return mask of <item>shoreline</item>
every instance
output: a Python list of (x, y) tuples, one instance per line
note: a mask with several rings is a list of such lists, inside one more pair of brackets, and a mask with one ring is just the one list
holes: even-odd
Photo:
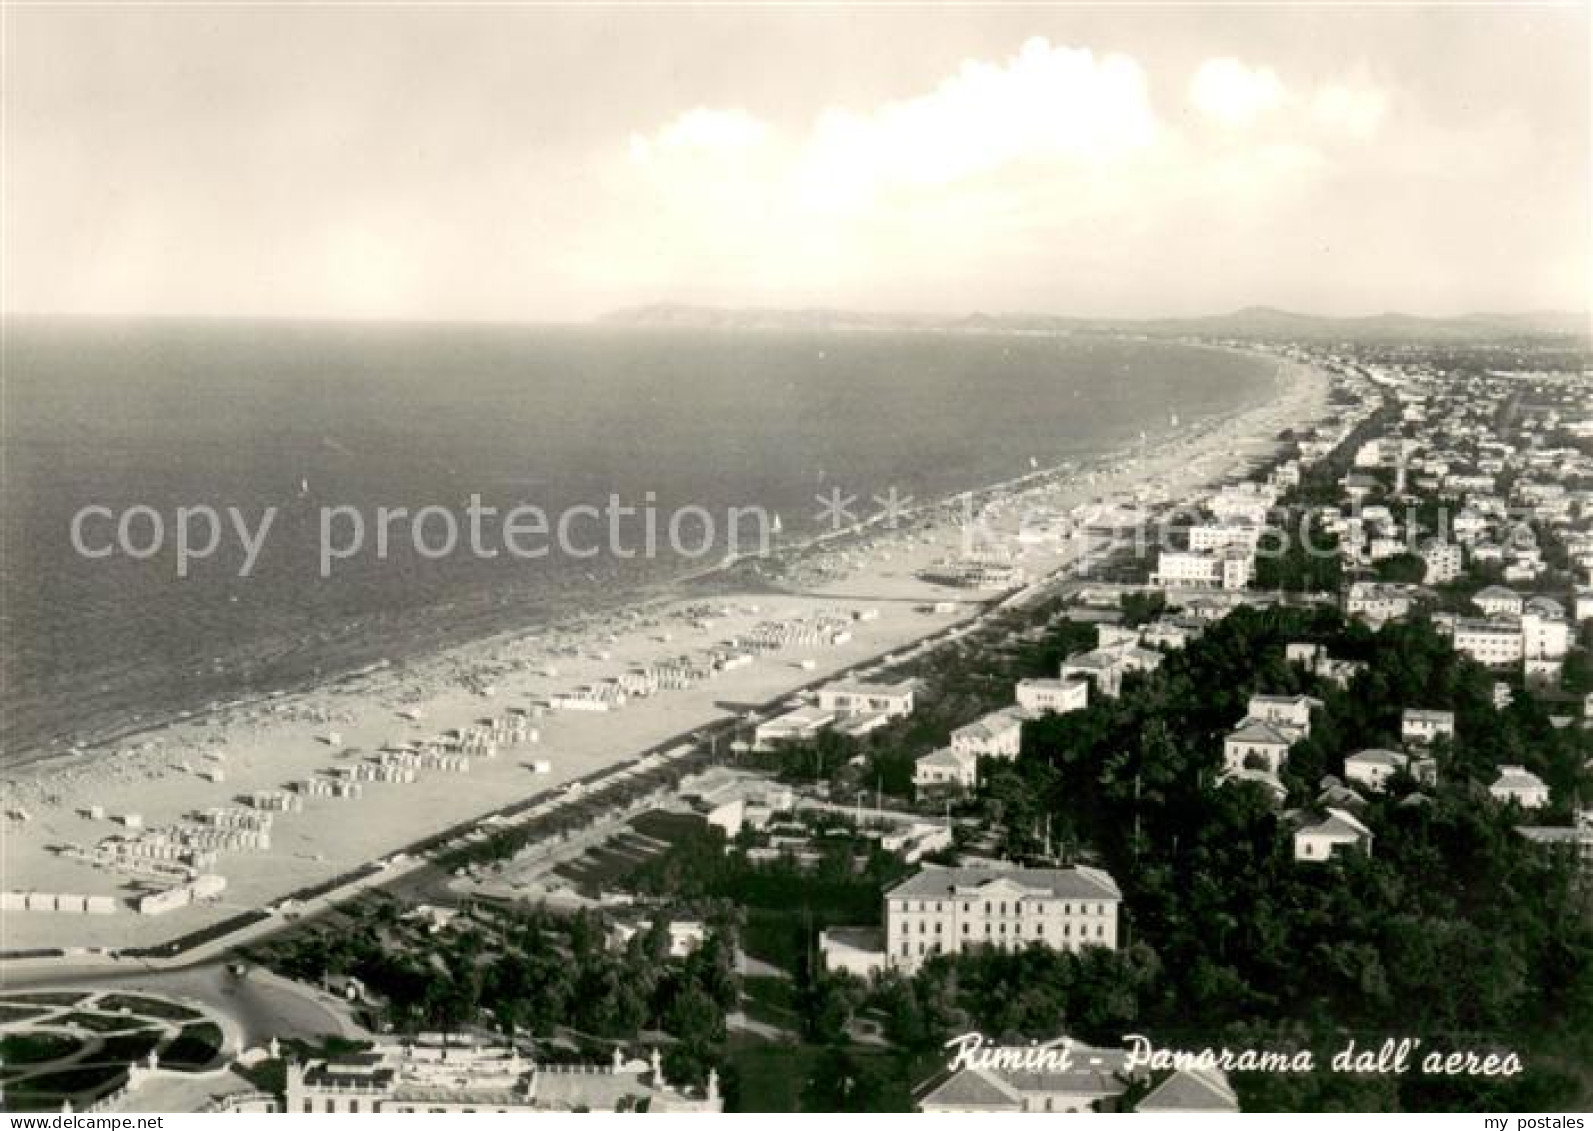
[[(400, 647), (391, 655), (286, 680), (279, 685), (197, 705), (166, 707), (153, 714), (142, 708), (131, 718), (44, 736), (13, 750), (0, 750), (0, 782), (9, 783), (92, 761), (120, 745), (179, 726), (196, 723), (349, 684), (380, 672), (410, 665), (426, 665), (451, 653), (486, 646), (535, 633), (560, 634), (579, 632), (588, 623), (641, 612), (695, 595), (709, 601), (720, 595), (744, 593), (750, 581), (735, 572), (755, 562), (771, 562), (776, 568), (775, 579), (765, 581), (772, 597), (785, 588), (780, 576), (788, 566), (800, 566), (805, 558), (879, 534), (885, 516), (882, 512), (839, 530), (815, 532), (773, 548), (769, 553), (724, 558), (620, 589), (595, 594), (589, 607), (577, 613), (545, 615), (495, 627), (468, 629), (457, 639), (431, 639), (406, 652)], [(1187, 444), (1245, 414), (1259, 410), (1276, 398), (1276, 378), (1272, 395), (1260, 402), (1200, 417), (1186, 425), (1154, 430), (1147, 438), (1036, 469), (1016, 476), (956, 491), (898, 511), (898, 529), (946, 518), (960, 503), (974, 506), (1079, 478), (1091, 482), (1144, 451), (1147, 445), (1170, 439)], [(1216, 351), (1281, 364), (1284, 360), (1272, 352), (1209, 343), (1177, 342), (1181, 348)], [(107, 714), (125, 714), (133, 708), (116, 708)]]
[[(781, 652), (692, 688), (659, 693), (612, 712), (551, 711), (537, 720), (542, 742), (477, 761), (470, 775), (425, 775), (423, 786), (369, 785), (361, 802), (309, 800), (303, 813), (280, 814), (269, 853), (226, 853), (216, 869), (230, 879), (220, 901), (153, 918), (128, 912), (92, 917), (32, 912), (7, 915), (7, 949), (95, 945), (95, 934), (137, 947), (180, 936), (424, 839), (431, 833), (503, 809), (518, 799), (560, 787), (735, 714), (735, 705), (775, 703), (832, 674), (877, 662), (973, 617), (998, 593), (943, 588), (917, 579), (916, 570), (955, 551), (962, 534), (953, 512), (962, 500), (978, 501), (1010, 519), (1018, 501), (1062, 511), (1102, 500), (1171, 499), (1200, 491), (1276, 447), (1276, 432), (1326, 414), (1328, 378), (1318, 370), (1266, 352), (1277, 368), (1270, 395), (1256, 404), (1193, 422), (1174, 435), (1111, 452), (1082, 466), (1065, 464), (921, 505), (895, 530), (871, 524), (816, 536), (793, 550), (783, 592), (731, 586), (726, 593), (660, 595), (530, 628), (511, 629), (402, 664), (371, 665), (297, 693), (272, 695), (152, 728), (99, 748), (6, 770), (8, 805), (29, 809), (28, 822), (6, 821), (8, 889), (125, 894), (126, 879), (50, 852), (63, 841), (90, 844), (118, 827), (81, 814), (96, 804), (108, 815), (137, 811), (151, 827), (255, 789), (274, 789), (359, 752), (461, 726), (569, 687), (739, 635), (772, 616), (875, 612), (850, 644), (794, 656)], [(1032, 584), (1067, 568), (1066, 554), (1030, 550), (1022, 563)], [(220, 755), (228, 784), (208, 783), (194, 768)], [(553, 763), (551, 773), (533, 775), (519, 754)], [(700, 574), (729, 574), (739, 563), (722, 563)], [(952, 607), (934, 615), (921, 610), (939, 602)], [(676, 578), (674, 588), (690, 590), (690, 578)]]

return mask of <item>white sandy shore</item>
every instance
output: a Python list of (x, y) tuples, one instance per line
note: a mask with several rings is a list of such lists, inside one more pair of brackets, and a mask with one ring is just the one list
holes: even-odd
[[(656, 660), (704, 650), (767, 619), (878, 609), (879, 618), (856, 623), (852, 640), (838, 647), (791, 648), (684, 690), (663, 692), (608, 713), (551, 712), (534, 721), (541, 741), (473, 760), (468, 775), (428, 770), (413, 784), (366, 784), (361, 800), (306, 799), (303, 812), (275, 815), (270, 851), (224, 853), (216, 869), (229, 881), (219, 901), (158, 916), (9, 912), (0, 917), (0, 949), (146, 946), (172, 938), (348, 871), (448, 827), (609, 766), (730, 713), (729, 705), (759, 703), (927, 636), (974, 614), (984, 596), (916, 580), (915, 570), (958, 551), (962, 534), (949, 520), (923, 530), (876, 531), (865, 539), (811, 554), (792, 580), (801, 592), (681, 599), (586, 619), (580, 626), (494, 638), (338, 684), (175, 724), (79, 758), (30, 766), (6, 781), (0, 889), (127, 897), (144, 886), (57, 853), (59, 845), (89, 845), (123, 830), (112, 818), (138, 812), (147, 828), (170, 824), (190, 813), (354, 762), (389, 743), (416, 741)], [(1095, 499), (1183, 500), (1272, 450), (1276, 432), (1325, 415), (1327, 379), (1318, 372), (1287, 364), (1279, 369), (1277, 396), (1258, 408), (1192, 424), (1173, 440), (1067, 477), (1039, 476), (1019, 489), (1023, 506), (1002, 507), (1008, 522), (1027, 507), (1067, 508)], [(1063, 565), (1058, 551), (1029, 548), (1020, 562), (1032, 578)], [(221, 765), (226, 783), (212, 784), (197, 771)], [(713, 606), (712, 627), (694, 625), (703, 604)], [(924, 612), (926, 602), (955, 602), (953, 611)], [(533, 774), (531, 763), (546, 760), (552, 773)], [(104, 820), (85, 816), (92, 805), (104, 807)], [(419, 710), (419, 722), (398, 713)]]

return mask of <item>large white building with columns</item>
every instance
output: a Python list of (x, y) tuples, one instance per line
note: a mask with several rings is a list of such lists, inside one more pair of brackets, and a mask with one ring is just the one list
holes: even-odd
[(1044, 869), (997, 867), (928, 867), (885, 893), (885, 958), (890, 967), (911, 972), (934, 954), (962, 952), (982, 945), (1013, 949), (1029, 945), (1071, 950), (1089, 946), (1116, 947), (1121, 890), (1108, 873), (1091, 867)]

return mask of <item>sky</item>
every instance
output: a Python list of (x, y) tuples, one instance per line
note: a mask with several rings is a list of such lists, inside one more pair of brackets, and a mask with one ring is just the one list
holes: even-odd
[(1590, 272), (1589, 6), (1116, 5), (732, 7), (294, 6), (284, 4), (10, 7), (4, 13), (1, 306), (8, 313), (567, 321), (647, 302), (1129, 317), (1215, 313), (1257, 303), (1325, 314), (1586, 309)]

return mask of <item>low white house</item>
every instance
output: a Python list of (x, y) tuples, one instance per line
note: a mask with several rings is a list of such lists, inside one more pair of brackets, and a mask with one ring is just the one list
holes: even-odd
[(879, 928), (857, 927), (833, 927), (820, 932), (819, 949), (824, 967), (831, 971), (844, 971), (866, 981), (875, 973), (884, 970), (886, 963), (883, 932)]
[(818, 690), (818, 705), (821, 710), (843, 715), (871, 712), (882, 712), (891, 717), (905, 717), (913, 712), (916, 683), (909, 679), (891, 684), (883, 684), (852, 681), (841, 681), (827, 685)]
[(1536, 775), (1519, 765), (1505, 765), (1500, 767), (1500, 775), (1489, 788), (1490, 795), (1504, 803), (1514, 802), (1524, 808), (1531, 809), (1542, 808), (1549, 803), (1549, 787)]
[(1408, 708), (1402, 712), (1401, 737), (1406, 743), (1427, 744), (1441, 737), (1452, 741), (1455, 736), (1455, 715), (1450, 711)]
[(1348, 617), (1360, 617), (1375, 626), (1409, 615), (1420, 592), (1417, 587), (1405, 584), (1359, 581), (1350, 585), (1345, 598), (1345, 612)]
[(1331, 859), (1335, 853), (1362, 851), (1370, 854), (1374, 835), (1360, 820), (1347, 810), (1340, 808), (1327, 808), (1322, 819), (1304, 824), (1295, 831), (1293, 841), (1295, 861), (1304, 862), (1324, 862)]
[(1059, 714), (1083, 709), (1088, 705), (1089, 683), (1080, 680), (1042, 678), (1021, 680), (1016, 687), (1017, 704), (1024, 710), (1038, 714), (1049, 713)]
[(914, 784), (918, 789), (957, 788), (971, 789), (976, 786), (978, 758), (975, 754), (947, 747), (938, 749), (922, 756), (914, 762)]
[(1247, 718), (1224, 739), (1224, 768), (1231, 772), (1247, 769), (1260, 769), (1271, 775), (1277, 775), (1286, 761), (1289, 749), (1305, 735), (1287, 723), (1274, 723), (1254, 718)]
[(1406, 771), (1419, 781), (1431, 783), (1436, 778), (1436, 766), (1431, 758), (1413, 758), (1403, 752), (1379, 748), (1368, 748), (1347, 756), (1344, 765), (1344, 776), (1346, 780), (1374, 791), (1384, 791), (1389, 779), (1401, 771)]
[(781, 742), (810, 740), (836, 720), (835, 712), (812, 707), (801, 707), (759, 724), (754, 731), (754, 745), (758, 750), (767, 749)]
[(1115, 696), (1120, 693), (1123, 679), (1129, 673), (1154, 671), (1165, 660), (1163, 653), (1131, 644), (1121, 644), (1110, 647), (1099, 648), (1069, 656), (1061, 666), (1059, 674), (1063, 680), (1090, 680), (1101, 694)]
[(1490, 617), (1506, 615), (1519, 616), (1523, 610), (1525, 598), (1520, 592), (1499, 585), (1490, 585), (1477, 592), (1472, 598), (1472, 602), (1486, 615)]
[(1304, 695), (1285, 696), (1253, 694), (1247, 704), (1248, 717), (1275, 724), (1282, 723), (1299, 729), (1303, 736), (1309, 736), (1312, 712), (1323, 708), (1322, 701), (1313, 697)]
[(950, 734), (951, 749), (979, 756), (1007, 758), (1017, 757), (1021, 747), (1021, 730), (1023, 718), (1019, 711), (1009, 708), (989, 714), (974, 722), (958, 728)]

